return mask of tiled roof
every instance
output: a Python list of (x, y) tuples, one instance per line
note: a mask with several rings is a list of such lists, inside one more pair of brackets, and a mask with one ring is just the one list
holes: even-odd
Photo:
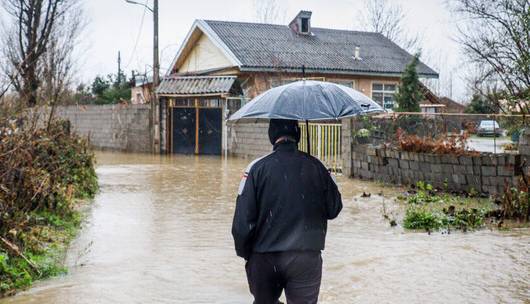
[(440, 99), (440, 103), (444, 104), (448, 107), (452, 107), (458, 109), (464, 110), (465, 109), (465, 105), (462, 104), (456, 101), (455, 101), (448, 97), (441, 97)]
[(236, 76), (169, 76), (162, 80), (157, 90), (157, 94), (162, 95), (172, 95), (217, 94), (229, 93), (236, 78)]
[[(307, 72), (322, 72), (352, 74), (401, 74), (404, 70), (406, 65), (412, 60), (412, 56), (393, 42), (378, 33), (317, 28), (311, 28), (312, 35), (298, 35), (287, 26), (281, 25), (204, 20), (241, 63), (241, 71), (255, 70), (259, 71), (279, 69), (299, 71), (304, 64)], [(419, 76), (438, 77), (437, 73), (421, 61), (417, 68)], [(355, 46), (360, 47), (360, 54), (361, 60), (354, 59)]]

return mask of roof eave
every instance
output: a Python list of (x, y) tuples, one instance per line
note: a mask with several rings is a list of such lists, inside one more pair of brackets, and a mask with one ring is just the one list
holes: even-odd
[(230, 94), (228, 93), (222, 92), (224, 93), (199, 93), (189, 94), (169, 93), (162, 93), (156, 94), (160, 97), (177, 97), (181, 98), (190, 97), (216, 97), (216, 96), (224, 98), (228, 96)]
[[(336, 69), (325, 69), (305, 68), (305, 72), (308, 73), (335, 74), (357, 76), (400, 77), (403, 75), (399, 72), (369, 71), (342, 70)], [(287, 67), (264, 67), (246, 66), (242, 66), (239, 68), (241, 72), (290, 72), (301, 73), (303, 68)], [(418, 73), (419, 76), (423, 78), (431, 78), (438, 79), (439, 75), (436, 73)]]

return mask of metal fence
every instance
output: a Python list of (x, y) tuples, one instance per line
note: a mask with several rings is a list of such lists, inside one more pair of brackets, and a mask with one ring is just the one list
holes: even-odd
[(472, 150), (480, 152), (500, 153), (509, 152), (517, 152), (517, 144), (521, 130), (528, 127), (530, 123), (530, 118), (523, 115), (495, 114), (434, 113), (400, 113), (396, 112), (377, 116), (355, 118), (354, 123), (353, 137), (357, 143), (370, 142), (376, 144), (399, 145), (399, 138), (400, 134), (414, 135), (422, 139), (426, 139), (439, 143), (457, 140), (462, 142), (467, 150)]
[[(341, 153), (341, 124), (315, 123), (309, 123), (310, 142), (311, 154), (312, 155), (320, 159), (324, 164), (328, 168), (335, 172), (340, 172), (342, 164)], [(299, 149), (307, 153), (306, 124), (304, 123), (300, 123), (302, 137), (299, 144)]]

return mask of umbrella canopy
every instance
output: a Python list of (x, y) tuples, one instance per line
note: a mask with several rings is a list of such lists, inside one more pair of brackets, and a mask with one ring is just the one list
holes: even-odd
[(307, 80), (302, 80), (271, 89), (261, 94), (245, 105), (227, 120), (234, 121), (246, 119), (287, 119), (308, 121), (327, 120), (337, 119), (373, 113), (379, 113), (384, 112), (382, 107), (365, 95), (353, 89), (340, 85), (327, 82)]

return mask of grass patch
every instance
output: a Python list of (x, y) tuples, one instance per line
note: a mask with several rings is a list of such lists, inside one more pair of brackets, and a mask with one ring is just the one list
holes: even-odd
[(403, 221), (403, 227), (407, 229), (433, 231), (444, 229), (457, 229), (465, 231), (478, 229), (484, 226), (489, 215), (499, 208), (494, 202), (488, 198), (484, 198), (444, 193), (434, 190), (432, 186), (422, 182), (418, 182), (415, 192), (410, 193), (406, 196), (401, 196), (397, 199), (405, 202), (405, 215)]
[(55, 214), (48, 212), (38, 212), (30, 214), (30, 220), (37, 224), (32, 226), (30, 230), (19, 237), (26, 244), (22, 255), (30, 261), (32, 265), (25, 259), (15, 254), (10, 253), (4, 249), (0, 249), (0, 295), (5, 296), (14, 294), (17, 290), (29, 288), (36, 281), (60, 275), (67, 274), (67, 269), (63, 263), (67, 248), (70, 243), (76, 236), (80, 228), (83, 217), (81, 211), (75, 210), (61, 217)]
[(34, 121), (17, 117), (7, 121), (7, 125), (0, 124), (0, 177), (0, 297), (14, 294), (17, 290), (27, 288), (35, 281), (65, 273), (66, 269), (62, 263), (68, 245), (78, 232), (82, 219), (79, 209), (81, 199), (92, 198), (98, 190), (97, 178), (94, 168), (95, 158), (86, 141), (71, 132), (69, 123), (64, 121), (52, 121), (46, 128), (31, 126), (19, 125), (10, 121)]

